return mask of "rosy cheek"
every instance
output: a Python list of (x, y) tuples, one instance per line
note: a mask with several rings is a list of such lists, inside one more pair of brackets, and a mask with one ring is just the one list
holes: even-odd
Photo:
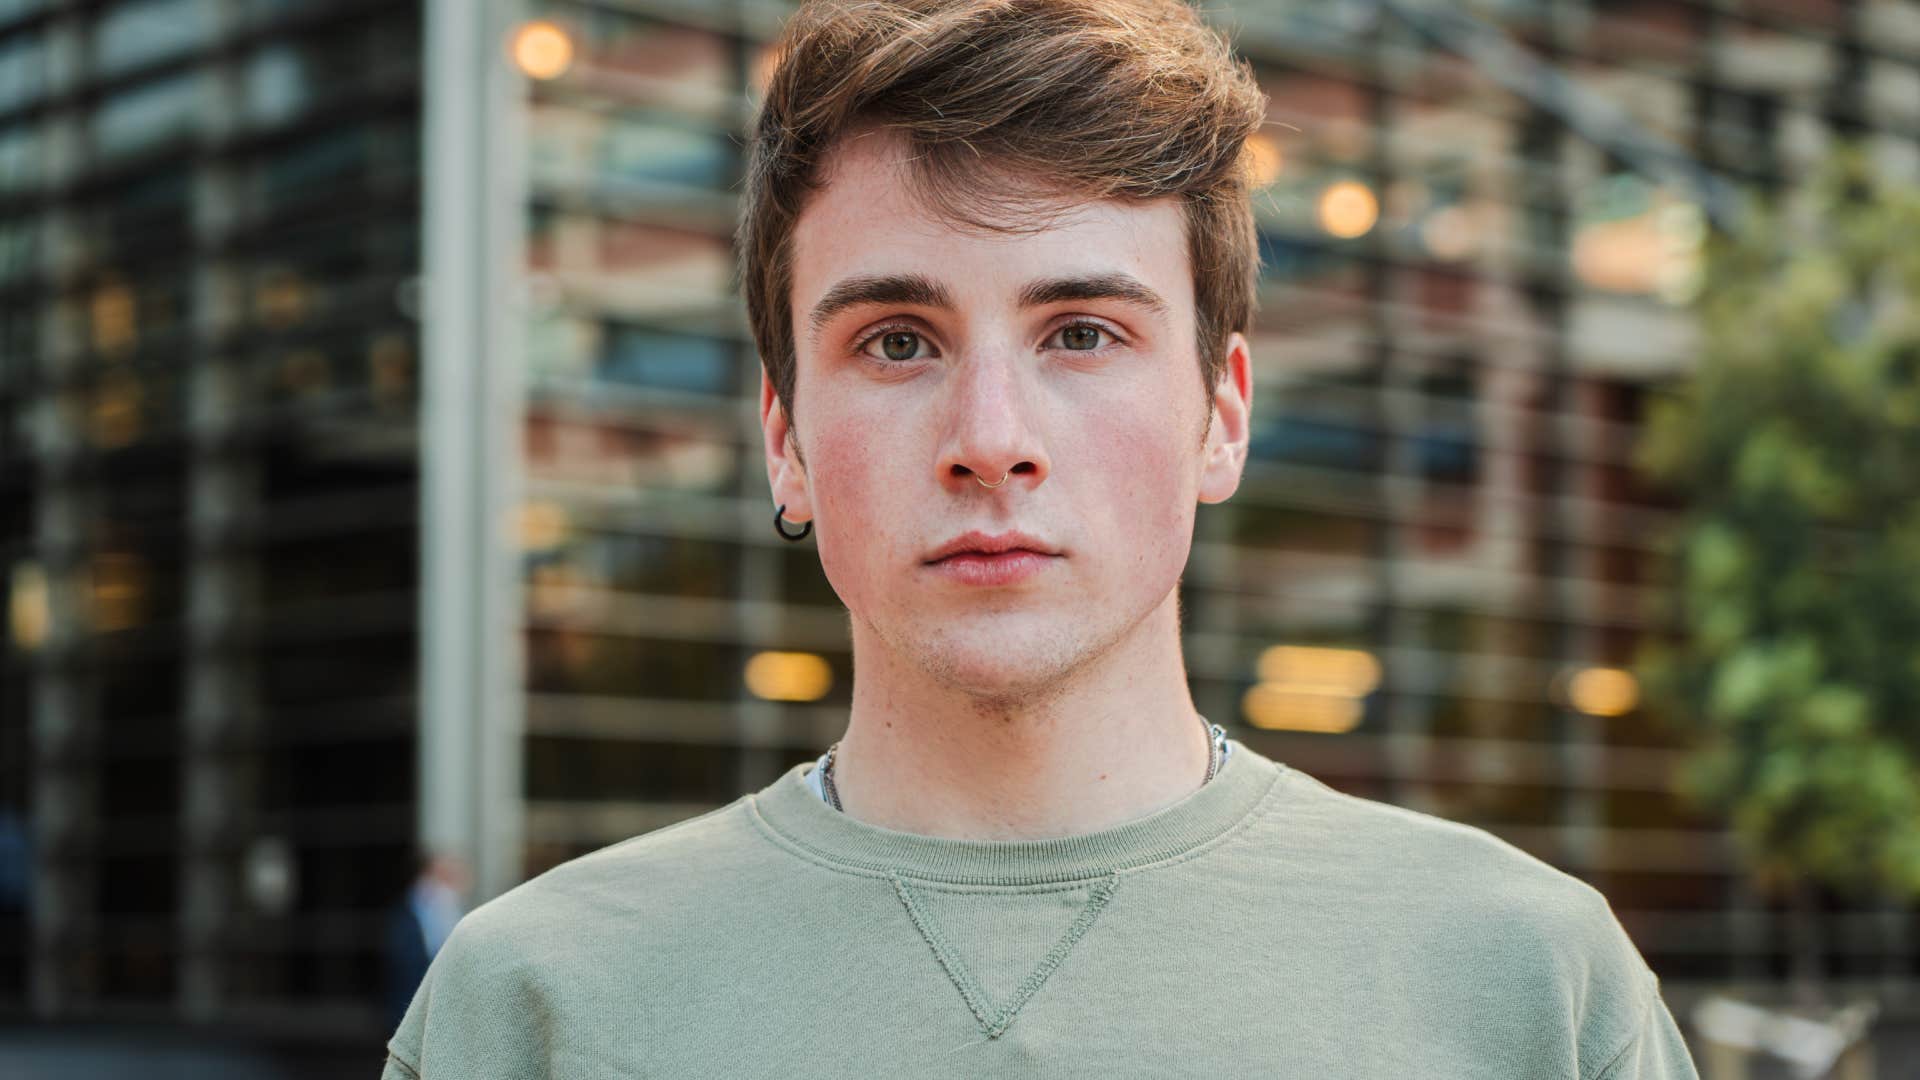
[(1103, 486), (1115, 503), (1104, 510), (1115, 522), (1115, 526), (1137, 535), (1127, 547), (1133, 548), (1135, 558), (1157, 562), (1159, 543), (1152, 539), (1176, 536), (1188, 518), (1182, 502), (1190, 466), (1181, 446), (1175, 445), (1165, 417), (1130, 414), (1116, 417), (1090, 443), (1100, 462), (1099, 471), (1106, 481)]
[(848, 591), (858, 589), (858, 576), (875, 563), (876, 546), (883, 543), (890, 509), (878, 501), (889, 488), (874, 475), (875, 455), (858, 435), (859, 425), (835, 420), (822, 424), (823, 433), (814, 440), (809, 452), (816, 514), (824, 523), (819, 549), (824, 571), (844, 600), (851, 600)]

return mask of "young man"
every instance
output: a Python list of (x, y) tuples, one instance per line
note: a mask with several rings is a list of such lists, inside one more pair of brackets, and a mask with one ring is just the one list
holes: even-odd
[(1647, 1078), (1695, 1075), (1657, 982), (1597, 891), (1479, 830), (1339, 793), (1221, 734), (1194, 711), (1181, 658), (1176, 586), (1189, 552), (1195, 507), (1233, 494), (1246, 456), (1251, 386), (1247, 340), (1256, 261), (1242, 146), (1265, 112), (1252, 78), (1179, 0), (911, 0), (807, 5), (790, 23), (754, 137), (740, 238), (746, 296), (763, 365), (765, 455), (782, 535), (814, 533), (827, 576), (849, 610), (857, 666), (847, 734), (829, 753), (716, 811), (563, 864), (462, 919), (391, 1041), (387, 1077), (1180, 1076)]

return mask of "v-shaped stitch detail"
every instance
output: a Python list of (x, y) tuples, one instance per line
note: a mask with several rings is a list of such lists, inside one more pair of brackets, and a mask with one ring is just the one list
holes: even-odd
[(996, 1007), (946, 935), (906, 879), (897, 874), (890, 875), (897, 893), (915, 925), (925, 939), (989, 1038), (997, 1038), (1008, 1028), (1023, 1006), (1044, 983), (1102, 911), (1120, 882), (1117, 870), (1091, 885), (1087, 901), (1063, 935), (1055, 943), (1036, 968), (1025, 977), (1004, 1004)]

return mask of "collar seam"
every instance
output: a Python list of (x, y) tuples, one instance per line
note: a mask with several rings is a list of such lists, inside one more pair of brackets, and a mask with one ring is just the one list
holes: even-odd
[(1248, 810), (1228, 827), (1192, 847), (1151, 861), (1122, 865), (1111, 865), (1058, 875), (1050, 874), (1000, 880), (974, 875), (930, 876), (908, 869), (854, 859), (825, 850), (780, 828), (761, 811), (758, 791), (746, 797), (750, 819), (768, 842), (804, 861), (838, 873), (884, 881), (900, 876), (929, 885), (970, 886), (1017, 892), (1040, 892), (1079, 887), (1116, 874), (1131, 874), (1175, 865), (1201, 856), (1237, 838), (1270, 813), (1283, 784), (1296, 770), (1274, 761), (1274, 776)]

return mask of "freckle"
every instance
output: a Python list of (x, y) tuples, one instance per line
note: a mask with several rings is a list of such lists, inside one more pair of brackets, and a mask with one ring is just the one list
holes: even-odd
[(1107, 778), (1107, 774), (1100, 774), (1099, 779), (1103, 780)]

